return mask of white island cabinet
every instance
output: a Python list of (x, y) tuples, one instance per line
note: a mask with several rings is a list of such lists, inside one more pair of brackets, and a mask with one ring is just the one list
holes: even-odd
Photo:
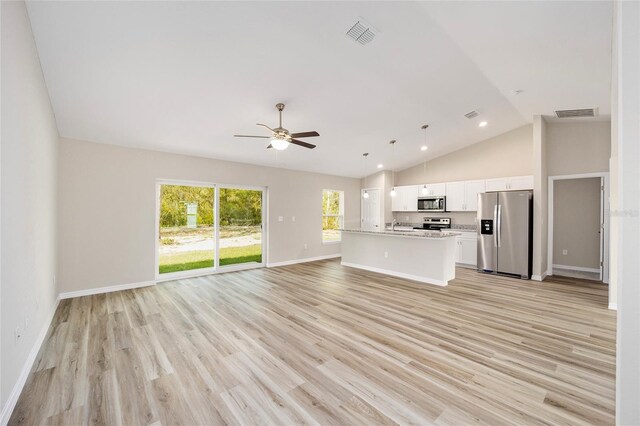
[(450, 280), (455, 279), (455, 269), (457, 249), (456, 237), (458, 233), (431, 231), (364, 231), (359, 230), (342, 230), (342, 265), (435, 285), (446, 286)]

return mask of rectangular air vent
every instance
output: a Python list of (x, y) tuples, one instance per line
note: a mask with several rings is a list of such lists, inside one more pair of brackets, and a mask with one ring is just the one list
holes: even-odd
[(465, 116), (466, 118), (471, 119), (477, 117), (479, 114), (479, 112), (475, 110), (474, 110), (465, 114)]
[(355, 41), (362, 45), (367, 44), (373, 40), (376, 35), (376, 30), (368, 23), (364, 19), (359, 18), (357, 22), (346, 32), (346, 35), (351, 38)]
[(595, 117), (598, 111), (597, 108), (589, 108), (585, 109), (580, 109), (562, 110), (558, 110), (554, 112), (558, 118), (564, 118), (587, 117)]

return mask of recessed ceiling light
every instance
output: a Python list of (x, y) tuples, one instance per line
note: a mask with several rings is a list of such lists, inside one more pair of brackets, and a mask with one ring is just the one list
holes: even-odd
[(483, 121), (479, 123), (479, 127), (483, 127), (487, 126), (488, 123), (485, 121)]
[(378, 169), (383, 168), (383, 164), (378, 164), (377, 167)]
[(426, 146), (427, 145), (423, 146), (419, 149), (421, 149), (421, 151), (425, 151), (429, 148)]

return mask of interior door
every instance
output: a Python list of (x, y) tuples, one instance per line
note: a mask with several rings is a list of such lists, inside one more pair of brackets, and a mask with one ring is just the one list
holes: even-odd
[(380, 230), (380, 189), (367, 189), (368, 198), (362, 198), (362, 224), (363, 230), (370, 231), (375, 231)]
[(479, 270), (488, 271), (492, 272), (497, 271), (498, 259), (498, 253), (496, 227), (498, 202), (498, 192), (478, 194), (477, 224), (478, 228), (477, 257), (477, 266)]

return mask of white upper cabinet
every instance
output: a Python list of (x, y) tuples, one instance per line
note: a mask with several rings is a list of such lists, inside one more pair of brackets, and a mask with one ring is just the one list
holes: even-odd
[(446, 192), (446, 183), (436, 183), (434, 184), (428, 184), (419, 186), (419, 196), (445, 196)]
[(399, 186), (395, 188), (396, 192), (396, 196), (392, 198), (392, 211), (417, 211), (417, 203), (419, 186)]
[(464, 211), (465, 197), (465, 182), (452, 182), (446, 184), (446, 211)]
[(533, 176), (520, 176), (516, 177), (508, 177), (504, 178), (490, 179), (486, 180), (486, 191), (489, 192), (499, 191), (518, 190), (528, 190), (533, 189)]
[(465, 182), (465, 211), (477, 211), (478, 205), (478, 194), (485, 192), (485, 180), (479, 180), (477, 181), (469, 181)]
[(534, 185), (534, 181), (533, 176), (522, 176), (518, 177), (514, 177), (510, 178), (509, 190), (532, 190)]
[(454, 182), (446, 184), (446, 203), (447, 211), (477, 211), (477, 195), (485, 191), (485, 181), (483, 180), (476, 181)]
[(533, 176), (519, 176), (484, 180), (479, 180), (405, 186), (395, 186), (396, 196), (391, 199), (392, 212), (417, 212), (417, 197), (432, 196), (446, 196), (446, 210), (451, 212), (462, 211), (472, 212), (477, 211), (478, 203), (478, 194), (486, 192), (517, 190), (528, 190), (533, 189)]

